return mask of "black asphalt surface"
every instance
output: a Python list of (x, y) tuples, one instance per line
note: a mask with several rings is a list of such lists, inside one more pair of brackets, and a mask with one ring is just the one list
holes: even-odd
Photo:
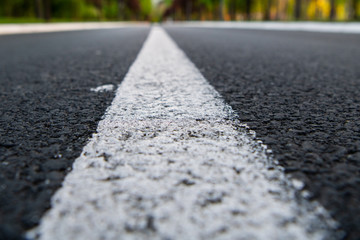
[(360, 39), (360, 35), (345, 34), (246, 30), (207, 29), (166, 27), (167, 31), (199, 69), (206, 78), (237, 112), (241, 120), (257, 132), (257, 138), (272, 148), (274, 156), (285, 169), (286, 174), (306, 182), (305, 188), (312, 194), (309, 199), (319, 201), (340, 224), (340, 228), (345, 232), (343, 239), (360, 240)]
[(30, 229), (38, 224), (42, 214), (50, 207), (50, 198), (56, 189), (60, 187), (63, 179), (91, 135), (96, 129), (97, 124), (114, 97), (114, 92), (95, 93), (89, 89), (106, 84), (119, 84), (125, 75), (136, 56), (148, 34), (149, 28), (144, 28), (81, 31), (71, 32), (0, 36), (0, 223), (0, 240), (21, 239), (24, 231)]
[[(310, 194), (309, 200), (318, 200), (339, 223), (345, 239), (360, 240), (360, 35), (344, 34), (247, 30), (201, 29), (165, 27), (169, 34), (196, 65), (206, 78), (237, 112), (241, 121), (248, 124), (257, 133), (257, 137), (273, 150), (273, 155), (289, 176), (304, 181)], [(114, 96), (114, 92), (95, 93), (89, 89), (106, 84), (116, 84), (120, 83), (141, 47), (148, 33), (148, 28), (115, 29), (103, 30), (0, 36), (0, 239), (21, 239), (24, 232), (38, 224), (42, 215), (50, 206), (50, 199), (68, 172), (97, 125)]]

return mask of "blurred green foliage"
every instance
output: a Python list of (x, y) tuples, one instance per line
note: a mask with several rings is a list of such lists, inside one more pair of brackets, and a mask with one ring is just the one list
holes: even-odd
[(182, 20), (270, 20), (291, 21), (296, 20), (335, 21), (356, 21), (360, 20), (360, 0), (172, 0), (169, 5), (168, 0), (164, 0), (161, 4), (168, 6), (164, 11), (163, 19)]
[(152, 0), (119, 0), (0, 0), (0, 22), (24, 22), (59, 21), (99, 21), (130, 20), (151, 21), (174, 20), (274, 20), (287, 21), (298, 20), (339, 21), (356, 21), (360, 20), (360, 0)]
[(36, 22), (36, 19), (46, 21), (95, 21), (118, 20), (149, 20), (152, 9), (152, 4), (151, 0), (0, 0), (0, 22), (18, 22), (18, 19), (26, 19), (31, 22)]

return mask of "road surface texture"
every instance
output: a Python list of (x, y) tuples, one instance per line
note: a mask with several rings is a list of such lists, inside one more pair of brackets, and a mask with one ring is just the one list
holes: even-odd
[(116, 96), (98, 126), (97, 130), (74, 163), (72, 171), (66, 177), (62, 186), (52, 199), (52, 207), (42, 219), (36, 235), (42, 240), (83, 239), (89, 240), (106, 239), (290, 239), (333, 239), (337, 227), (321, 206), (303, 201), (297, 202), (294, 196), (296, 186), (302, 186), (300, 181), (288, 181), (283, 173), (266, 155), (266, 147), (253, 140), (252, 134), (238, 122), (232, 108), (224, 103), (221, 97), (165, 32), (160, 27), (154, 27), (135, 61), (117, 91)]
[[(40, 235), (41, 239), (61, 239), (65, 236), (76, 239), (118, 239), (120, 235), (128, 239), (146, 238), (161, 239), (211, 239), (240, 237), (244, 239), (332, 239), (360, 239), (360, 190), (360, 121), (360, 36), (355, 34), (321, 33), (175, 27), (165, 26), (170, 39), (163, 30), (145, 28), (131, 28), (0, 36), (0, 239), (23, 239), (25, 232), (41, 224), (36, 230), (28, 232), (27, 236)], [(335, 226), (328, 213), (340, 224), (340, 229)]]
[(303, 181), (310, 194), (309, 198), (319, 201), (341, 225), (346, 234), (345, 239), (360, 239), (360, 120), (360, 36), (355, 34), (316, 33), (251, 30), (173, 28), (169, 27), (165, 29), (179, 46), (196, 65), (205, 77), (225, 99), (239, 115), (239, 120), (245, 123), (257, 133), (257, 137), (272, 149), (275, 157), (288, 175)]
[(141, 47), (148, 33), (148, 28), (126, 28), (115, 30), (95, 30), (87, 31), (0, 36), (0, 110), (1, 114), (0, 123), (0, 239), (20, 239), (22, 233), (38, 224), (42, 215), (50, 206), (50, 198), (56, 189), (61, 186), (64, 177), (71, 168), (73, 162), (79, 155), (83, 147), (91, 135), (96, 129), (98, 123), (114, 96), (114, 92), (95, 92), (89, 90), (105, 84), (119, 84), (125, 75)]

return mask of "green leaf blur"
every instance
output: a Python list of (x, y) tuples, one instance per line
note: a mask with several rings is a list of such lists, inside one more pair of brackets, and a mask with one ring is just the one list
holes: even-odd
[(50, 21), (54, 22), (61, 21), (110, 21), (123, 20), (127, 21), (146, 20), (150, 19), (152, 8), (151, 0), (0, 0), (0, 22), (11, 22), (12, 18), (14, 22), (18, 22), (17, 19), (21, 19), (36, 23), (36, 19), (40, 21)]
[(259, 21), (263, 20), (282, 21), (295, 21), (299, 20), (306, 21), (356, 21), (360, 20), (360, 0), (152, 0), (110, 0), (0, 0), (0, 23), (17, 22), (34, 22), (83, 21), (141, 21), (188, 20), (218, 20), (233, 21), (252, 20)]

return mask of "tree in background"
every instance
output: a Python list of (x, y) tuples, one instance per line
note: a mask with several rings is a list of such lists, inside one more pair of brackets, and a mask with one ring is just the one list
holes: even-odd
[(251, 15), (252, 5), (253, 1), (251, 0), (245, 0), (245, 19), (247, 20), (251, 20)]
[(186, 20), (294, 20), (328, 20), (335, 21), (360, 20), (360, 0), (163, 0), (158, 3), (156, 10), (153, 6), (151, 0), (0, 0), (0, 19), (8, 18), (40, 19), (43, 21), (87, 21), (120, 20), (146, 20), (163, 19)]
[(352, 0), (352, 5), (351, 14), (349, 18), (355, 20), (360, 20), (360, 0)]
[(333, 20), (359, 20), (360, 4), (360, 0), (166, 0), (168, 4), (168, 8), (164, 12), (164, 17), (167, 18), (171, 17), (175, 20)]
[(295, 8), (294, 16), (295, 20), (300, 20), (302, 16), (301, 15), (301, 0), (295, 0), (295, 5), (294, 10)]
[[(264, 12), (264, 20), (268, 21), (268, 20), (272, 19), (270, 17), (271, 10), (270, 12), (272, 4), (272, 0), (264, 0), (263, 6)], [(302, 0), (298, 0), (300, 1)]]
[(42, 19), (43, 17), (43, 9), (42, 0), (35, 0), (35, 4), (36, 6), (35, 10), (37, 18)]
[(330, 13), (329, 18), (331, 21), (334, 21), (336, 17), (336, 1), (334, 0), (330, 0), (330, 7), (331, 5), (330, 9)]
[(151, 0), (1, 0), (0, 9), (0, 18), (35, 18), (42, 19), (45, 21), (49, 21), (53, 19), (58, 20), (73, 21), (92, 20), (149, 20), (152, 8)]
[(0, 11), (0, 16), (5, 17), (25, 17), (29, 18), (34, 17), (36, 16), (34, 3), (33, 1), (17, 0), (1, 0)]

